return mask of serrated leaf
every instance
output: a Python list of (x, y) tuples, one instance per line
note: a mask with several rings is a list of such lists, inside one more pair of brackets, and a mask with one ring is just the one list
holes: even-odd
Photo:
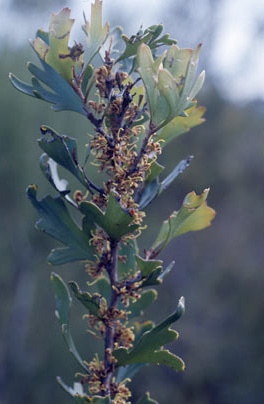
[(189, 131), (193, 127), (202, 124), (205, 120), (202, 118), (206, 110), (206, 107), (198, 107), (194, 106), (188, 110), (186, 110), (187, 116), (183, 117), (179, 116), (175, 118), (169, 123), (164, 127), (162, 129), (159, 133), (157, 137), (157, 141), (161, 139), (165, 141), (160, 144), (162, 148), (169, 144), (169, 142), (176, 138), (180, 135)]
[(91, 314), (99, 318), (100, 318), (100, 306), (98, 302), (98, 295), (97, 297), (93, 296), (88, 292), (87, 291), (85, 292), (81, 291), (79, 287), (76, 282), (70, 280), (69, 284), (75, 296), (84, 306), (89, 312)]
[[(28, 62), (27, 67), (34, 77), (33, 77), (31, 86), (19, 79), (10, 72), (9, 77), (10, 81), (14, 87), (23, 93), (43, 100), (52, 104), (52, 109), (56, 111), (69, 110), (79, 113), (86, 116), (83, 103), (80, 97), (75, 92), (68, 82), (54, 69), (43, 60), (40, 57), (40, 61), (44, 70), (42, 70), (32, 63)], [(53, 92), (46, 90), (40, 83), (40, 81), (49, 87)]]
[(103, 28), (102, 21), (102, 0), (95, 0), (95, 4), (91, 4), (91, 24), (85, 18), (85, 25), (82, 27), (87, 37), (86, 40), (86, 57), (89, 65), (92, 60), (94, 56), (98, 53), (101, 47), (104, 43), (109, 33), (109, 25), (110, 24), (106, 23)]
[(157, 404), (159, 403), (155, 400), (152, 400), (150, 397), (149, 393), (147, 393), (149, 392), (145, 393), (145, 395), (138, 400), (136, 404)]
[(80, 356), (76, 348), (70, 332), (69, 325), (69, 316), (72, 300), (69, 293), (67, 286), (59, 275), (55, 273), (51, 273), (51, 281), (55, 291), (56, 301), (56, 315), (61, 325), (62, 333), (70, 352), (71, 352), (79, 364), (87, 371), (88, 371), (86, 366)]
[(150, 305), (157, 299), (157, 291), (153, 289), (149, 289), (151, 290), (144, 291), (141, 293), (141, 297), (134, 303), (131, 303), (129, 307), (129, 318), (133, 318), (142, 315), (144, 310)]
[(209, 189), (205, 189), (201, 195), (198, 195), (194, 192), (189, 193), (185, 198), (182, 205), (181, 209), (172, 213), (168, 220), (164, 221), (158, 236), (152, 247), (153, 248), (158, 248), (161, 244), (163, 249), (168, 243), (171, 239), (175, 237), (190, 231), (195, 231), (203, 229), (210, 226), (211, 222), (215, 216), (215, 212), (212, 208), (208, 207), (206, 201)]
[(37, 228), (63, 243), (67, 247), (54, 249), (48, 257), (49, 262), (54, 265), (60, 265), (68, 262), (72, 262), (82, 260), (94, 260), (94, 252), (89, 243), (90, 239), (84, 231), (77, 226), (71, 217), (63, 200), (59, 197), (53, 198), (48, 195), (39, 201), (36, 199), (37, 191), (37, 187), (34, 185), (30, 185), (27, 190), (27, 194), (32, 204), (36, 209), (41, 217), (36, 224)]
[(130, 214), (121, 207), (115, 196), (112, 191), (109, 196), (107, 207), (104, 214), (96, 205), (91, 202), (81, 202), (80, 207), (81, 212), (85, 215), (85, 220), (88, 221), (94, 222), (102, 228), (109, 236), (113, 240), (119, 241), (122, 237), (127, 234), (132, 232), (138, 228), (138, 225), (131, 225), (131, 223), (134, 219)]
[(181, 298), (175, 312), (161, 323), (149, 331), (144, 333), (133, 349), (129, 352), (127, 348), (120, 348), (112, 352), (118, 361), (118, 365), (122, 366), (135, 363), (143, 363), (164, 364), (176, 371), (184, 370), (184, 364), (181, 359), (167, 350), (163, 350), (163, 346), (173, 341), (178, 338), (178, 333), (170, 328), (170, 325), (180, 318), (184, 311), (184, 299)]

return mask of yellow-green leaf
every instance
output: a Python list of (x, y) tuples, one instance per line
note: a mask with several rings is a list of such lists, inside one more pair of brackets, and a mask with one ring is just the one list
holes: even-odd
[(169, 142), (177, 137), (182, 134), (189, 131), (193, 127), (201, 124), (206, 120), (202, 117), (206, 111), (206, 107), (197, 107), (195, 105), (189, 109), (185, 111), (187, 115), (186, 117), (179, 116), (175, 118), (165, 126), (162, 129), (158, 135), (157, 140), (164, 140), (164, 142), (161, 142), (161, 147), (165, 147)]
[(211, 208), (207, 206), (206, 200), (208, 195), (209, 189), (205, 189), (201, 195), (197, 195), (194, 191), (188, 194), (187, 195), (184, 200), (181, 209), (172, 213), (168, 220), (164, 221), (158, 236), (152, 247), (156, 248), (162, 245), (162, 248), (169, 243), (170, 240), (175, 237), (190, 231), (195, 231), (203, 229), (210, 226), (211, 222), (215, 216), (215, 211)]
[(51, 14), (48, 36), (48, 43), (43, 40), (43, 35), (39, 36), (39, 30), (36, 38), (33, 42), (33, 45), (40, 58), (56, 70), (64, 79), (70, 83), (73, 77), (73, 67), (76, 69), (81, 68), (83, 63), (83, 51), (78, 50), (78, 45), (76, 44), (71, 48), (68, 47), (69, 39), (74, 20), (70, 18), (71, 11), (69, 8), (65, 8), (57, 14)]
[(86, 42), (87, 48), (86, 53), (86, 57), (89, 64), (97, 52), (98, 52), (105, 41), (109, 33), (109, 25), (110, 24), (106, 23), (103, 28), (102, 21), (102, 0), (95, 0), (95, 4), (91, 4), (91, 20), (90, 24), (85, 18), (85, 24), (83, 28), (86, 35), (87, 35)]

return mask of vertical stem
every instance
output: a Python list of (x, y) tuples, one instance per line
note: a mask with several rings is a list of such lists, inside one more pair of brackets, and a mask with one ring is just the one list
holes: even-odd
[[(110, 280), (111, 288), (111, 299), (110, 304), (108, 310), (110, 312), (117, 306), (118, 296), (115, 289), (112, 287), (117, 285), (118, 279), (117, 263), (118, 261), (118, 241), (112, 239), (110, 243), (111, 253), (111, 261), (110, 261), (107, 269)], [(109, 363), (109, 352), (112, 352), (114, 348), (115, 323), (114, 320), (106, 325), (105, 344), (105, 357), (104, 359), (105, 363), (105, 367), (107, 371), (107, 374), (104, 381), (106, 388), (106, 394), (109, 394), (109, 390), (112, 377), (113, 374), (112, 363)]]

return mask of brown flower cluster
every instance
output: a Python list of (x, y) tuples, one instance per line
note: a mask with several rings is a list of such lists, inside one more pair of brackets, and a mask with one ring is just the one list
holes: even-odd
[(138, 205), (135, 201), (135, 193), (139, 191), (145, 179), (146, 173), (150, 166), (150, 160), (155, 159), (157, 155), (161, 153), (160, 143), (153, 140), (153, 135), (149, 136), (145, 149), (141, 151), (142, 136), (144, 136), (144, 128), (136, 123), (142, 115), (140, 108), (142, 97), (138, 97), (138, 104), (132, 100), (136, 93), (133, 90), (135, 83), (130, 82), (127, 73), (121, 72), (113, 73), (113, 62), (106, 53), (105, 64), (95, 71), (96, 86), (98, 90), (98, 102), (92, 101), (88, 103), (97, 114), (100, 119), (100, 125), (95, 128), (95, 135), (92, 136), (90, 143), (92, 153), (95, 157), (94, 164), (99, 167), (99, 172), (105, 171), (111, 177), (104, 183), (104, 193), (92, 196), (92, 201), (101, 208), (105, 208), (107, 204), (108, 196), (111, 190), (114, 190), (118, 196), (121, 206), (129, 212), (134, 217), (133, 224), (141, 225), (144, 217), (146, 214), (138, 209)]

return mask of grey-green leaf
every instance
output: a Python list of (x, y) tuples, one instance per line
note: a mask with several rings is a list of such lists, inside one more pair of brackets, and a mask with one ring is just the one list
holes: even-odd
[(27, 194), (32, 204), (36, 209), (41, 217), (36, 224), (37, 228), (63, 243), (66, 247), (62, 248), (58, 248), (52, 251), (48, 258), (49, 262), (54, 265), (60, 265), (69, 262), (84, 260), (94, 260), (94, 251), (92, 247), (89, 243), (90, 238), (84, 231), (77, 226), (71, 217), (67, 208), (63, 200), (59, 197), (53, 198), (49, 195), (38, 201), (36, 197), (37, 193), (37, 187), (34, 185), (30, 185), (27, 190)]

